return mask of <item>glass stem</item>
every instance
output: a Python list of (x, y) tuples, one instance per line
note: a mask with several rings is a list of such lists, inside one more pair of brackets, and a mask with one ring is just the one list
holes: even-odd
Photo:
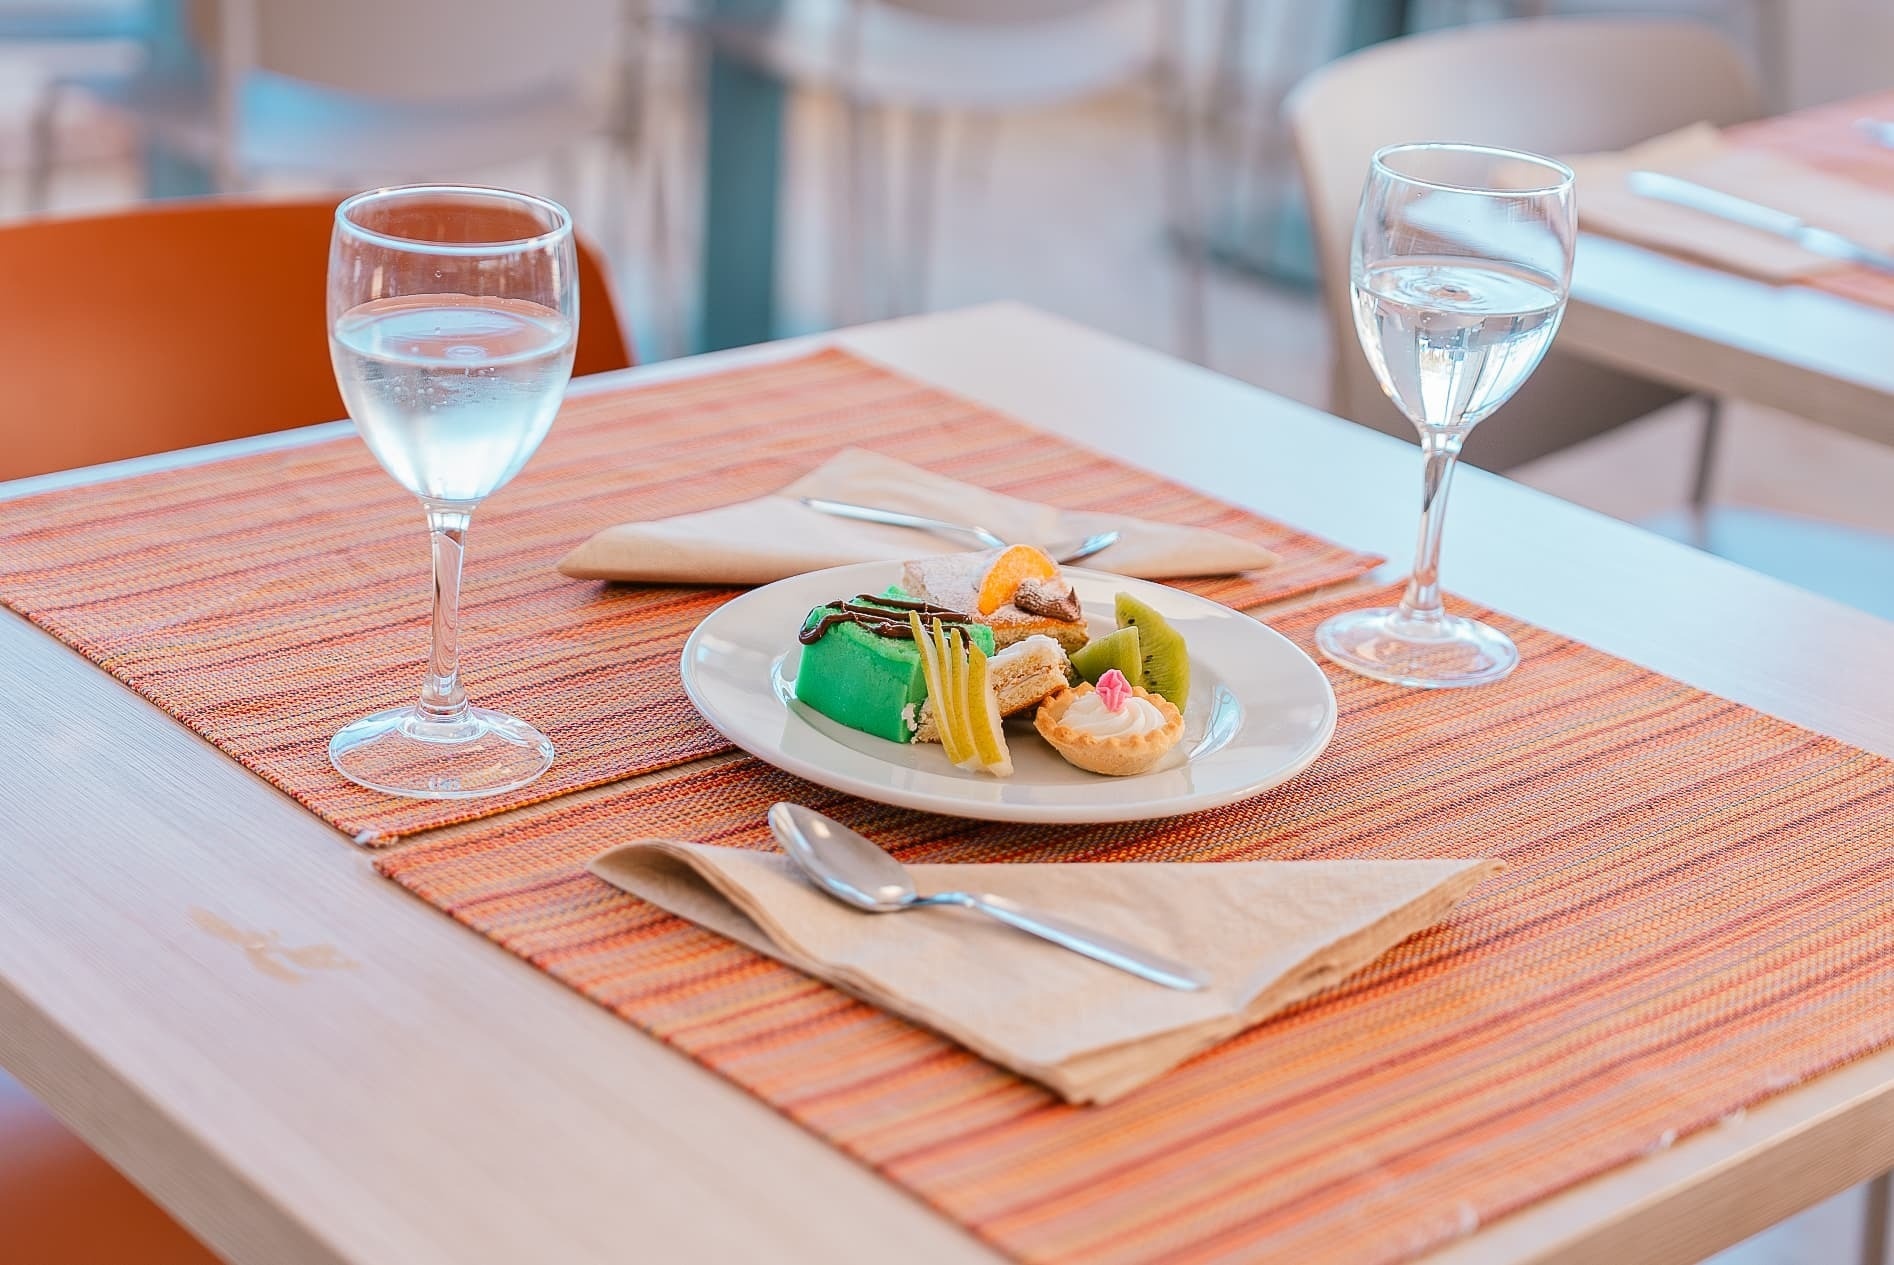
[(460, 594), (465, 536), (470, 524), (470, 510), (428, 502), (427, 515), (431, 538), (433, 582), (432, 633), (428, 672), (417, 707), (422, 719), (431, 723), (453, 724), (465, 719), (470, 709), (458, 674), (458, 644), (460, 625)]
[(1439, 583), (1439, 563), (1446, 508), (1452, 475), (1463, 443), (1464, 434), (1429, 430), (1422, 432), (1424, 485), (1419, 536), (1413, 570), (1400, 603), (1400, 619), (1408, 624), (1437, 625), (1444, 616)]

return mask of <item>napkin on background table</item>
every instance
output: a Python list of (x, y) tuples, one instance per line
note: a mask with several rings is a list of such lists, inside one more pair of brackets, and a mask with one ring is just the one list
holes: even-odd
[(1618, 152), (1583, 156), (1567, 160), (1575, 172), (1580, 225), (1584, 229), (1699, 260), (1736, 273), (1774, 283), (1790, 283), (1850, 264), (1802, 249), (1792, 241), (1704, 213), (1632, 193), (1624, 183), (1631, 172), (1642, 169), (1672, 175), (1793, 215), (1877, 249), (1894, 251), (1894, 196), (1802, 165), (1779, 154), (1733, 146), (1708, 124), (1697, 124)]
[(1214, 983), (1203, 991), (1183, 992), (1152, 984), (967, 911), (938, 908), (877, 915), (855, 911), (816, 890), (782, 854), (664, 840), (624, 844), (594, 859), (591, 872), (625, 891), (944, 1035), (1077, 1103), (1109, 1101), (1364, 966), (1399, 941), (1441, 919), (1475, 884), (1503, 867), (1490, 860), (920, 865), (910, 867), (920, 891), (966, 890), (997, 893), (1133, 941), (1210, 972)]
[(994, 493), (867, 450), (847, 449), (777, 494), (697, 513), (606, 528), (562, 559), (558, 569), (574, 578), (723, 585), (755, 585), (831, 566), (879, 560), (902, 560), (976, 548), (930, 532), (846, 520), (807, 508), (795, 498), (817, 497), (900, 511), (988, 529), (1008, 541), (1043, 545), (1077, 540), (1096, 531), (1118, 529), (1123, 538), (1082, 565), (1152, 579), (1229, 574), (1272, 567), (1279, 559), (1265, 547), (1210, 530), (1147, 521), (1109, 513), (1061, 510)]

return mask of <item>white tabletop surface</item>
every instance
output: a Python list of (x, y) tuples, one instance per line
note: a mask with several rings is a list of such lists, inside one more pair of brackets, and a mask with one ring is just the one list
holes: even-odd
[[(964, 1233), (750, 1098), (375, 876), (364, 852), (25, 621), (0, 616), (0, 866), (0, 1062), (223, 1254), (244, 1265), (631, 1261), (944, 1262), (991, 1259)], [(1456, 488), (1445, 557), (1448, 587), (1693, 683), (1879, 752), (1894, 753), (1894, 626), (1471, 468)], [(1000, 305), (864, 327), (823, 339), (1288, 522), (1400, 559), (1413, 540), (1419, 469), (1409, 446), (1233, 381), (1018, 306)], [(1860, 1061), (1679, 1145), (1499, 1222), (1436, 1256), (1445, 1262), (1686, 1262), (1894, 1163), (1894, 1053)], [(195, 910), (294, 943), (329, 943), (356, 965), (289, 983), (257, 970), (243, 950), (198, 928)], [(815, 346), (807, 340), (634, 370), (574, 386), (584, 391), (687, 374)], [(97, 471), (0, 487), (0, 496), (112, 473)], [(330, 426), (262, 442), (304, 442)]]
[(1886, 443), (1894, 443), (1894, 311), (1861, 304), (1805, 286), (1767, 284), (1608, 238), (1584, 234), (1580, 242), (1568, 312), (1558, 335), (1560, 347), (1684, 389), (1749, 400)]

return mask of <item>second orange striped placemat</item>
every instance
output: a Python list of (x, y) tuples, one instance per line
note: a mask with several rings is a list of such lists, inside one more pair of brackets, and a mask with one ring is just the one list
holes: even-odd
[[(1412, 1259), (1503, 1215), (1894, 1039), (1894, 769), (1888, 762), (1506, 617), (1479, 611), (1518, 641), (1524, 664), (1509, 682), (1475, 691), (1405, 691), (1332, 670), (1342, 716), (1332, 747), (1303, 778), (1248, 803), (1173, 821), (1063, 828), (982, 825), (864, 804), (742, 758), (666, 775), (654, 786), (603, 789), (439, 836), (382, 857), (379, 868), (419, 896), (723, 1074), (1019, 1260), (1096, 1265), (1265, 1260), (1320, 1265), (1383, 1265)], [(848, 821), (907, 860), (1199, 860), (1497, 856), (1511, 869), (1480, 886), (1448, 922), (1405, 943), (1362, 975), (1105, 1107), (1075, 1108), (931, 1035), (621, 893), (584, 872), (589, 857), (631, 837), (667, 835), (743, 847), (767, 847), (764, 811), (778, 797), (805, 802)], [(1275, 621), (1303, 644), (1331, 605)]]
[(418, 690), (426, 641), (427, 547), (420, 511), (353, 438), (0, 503), (0, 600), (73, 646), (337, 827), (370, 843), (485, 815), (726, 750), (683, 697), (676, 663), (685, 636), (730, 592), (573, 581), (555, 572), (556, 560), (599, 527), (703, 509), (775, 491), (847, 445), (878, 449), (970, 482), (1041, 501), (1215, 527), (1265, 543), (1284, 560), (1273, 570), (1185, 584), (1235, 606), (1253, 605), (1361, 574), (1379, 562), (1046, 435), (976, 404), (833, 350), (804, 357), (573, 400), (523, 474), (476, 515), (470, 539), (462, 668), (474, 700), (529, 719), (553, 739), (558, 755), (551, 772), (525, 791), (468, 802), (401, 801), (348, 784), (327, 765), (328, 738), (356, 715), (409, 702)]

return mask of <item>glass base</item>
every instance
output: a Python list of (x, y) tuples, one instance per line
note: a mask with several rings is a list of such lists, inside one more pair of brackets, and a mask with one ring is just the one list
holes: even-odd
[(1329, 618), (1316, 631), (1316, 644), (1327, 658), (1357, 673), (1394, 684), (1419, 688), (1447, 688), (1477, 686), (1497, 681), (1508, 675), (1518, 663), (1518, 651), (1506, 634), (1477, 621), (1444, 614), (1433, 618), (1406, 617), (1399, 608), (1376, 608), (1349, 612)]
[(336, 734), (329, 747), (330, 763), (345, 777), (358, 784), (395, 795), (427, 799), (470, 798), (514, 790), (532, 783), (550, 767), (555, 756), (551, 742), (530, 724), (504, 714), (471, 707), (463, 720), (447, 723), (427, 720), (412, 706), (372, 714), (352, 722)]

